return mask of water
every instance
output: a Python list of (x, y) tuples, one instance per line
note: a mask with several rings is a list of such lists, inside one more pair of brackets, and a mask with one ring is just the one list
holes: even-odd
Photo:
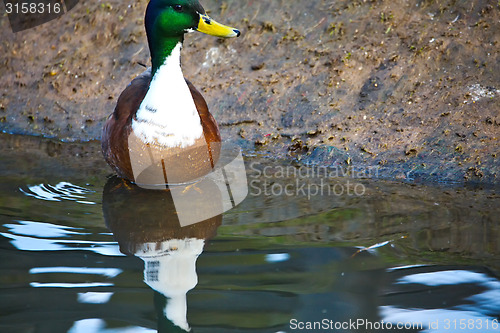
[[(172, 332), (190, 328), (195, 332), (286, 332), (305, 331), (368, 332), (384, 331), (407, 332), (500, 332), (500, 227), (500, 201), (494, 189), (470, 189), (454, 186), (426, 186), (352, 177), (336, 178), (307, 172), (315, 169), (289, 168), (280, 162), (261, 157), (245, 157), (249, 192), (247, 198), (235, 208), (196, 224), (181, 227), (171, 198), (163, 192), (142, 189), (112, 177), (99, 155), (98, 143), (64, 144), (30, 138), (3, 136), (2, 140), (0, 202), (0, 332)], [(218, 193), (214, 187), (198, 185), (187, 189), (195, 193)]]

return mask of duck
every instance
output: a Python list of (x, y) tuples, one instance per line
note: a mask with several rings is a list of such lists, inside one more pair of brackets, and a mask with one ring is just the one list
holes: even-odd
[(105, 122), (101, 140), (102, 152), (106, 161), (119, 177), (140, 184), (185, 184), (205, 176), (213, 170), (220, 156), (222, 138), (216, 121), (209, 111), (207, 104), (202, 95), (182, 73), (180, 58), (185, 34), (196, 31), (221, 38), (240, 37), (240, 30), (219, 23), (208, 16), (205, 10), (198, 0), (151, 0), (147, 6), (145, 17), (145, 27), (151, 58), (151, 67), (132, 80), (119, 97), (114, 111)]

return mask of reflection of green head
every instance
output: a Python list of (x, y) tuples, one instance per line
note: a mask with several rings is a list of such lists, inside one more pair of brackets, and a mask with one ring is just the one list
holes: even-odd
[(180, 327), (176, 325), (170, 320), (165, 316), (165, 310), (168, 300), (169, 299), (160, 293), (155, 291), (154, 296), (154, 300), (155, 308), (157, 313), (158, 321), (158, 333), (178, 333), (193, 332), (192, 329), (185, 330)]

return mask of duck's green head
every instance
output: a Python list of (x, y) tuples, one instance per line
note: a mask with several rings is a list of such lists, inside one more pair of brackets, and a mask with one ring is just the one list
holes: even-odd
[(198, 0), (151, 0), (148, 5), (146, 12), (145, 21), (146, 31), (151, 52), (153, 57), (161, 50), (171, 51), (169, 44), (173, 44), (172, 49), (178, 42), (183, 40), (185, 32), (198, 31), (211, 35), (219, 37), (237, 37), (241, 33), (236, 29), (217, 23), (208, 16)]

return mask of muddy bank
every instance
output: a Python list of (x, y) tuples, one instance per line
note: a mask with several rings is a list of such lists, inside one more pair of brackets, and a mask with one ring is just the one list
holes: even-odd
[[(348, 166), (378, 166), (382, 174), (390, 178), (447, 181), (497, 182), (500, 126), (500, 4), (496, 1), (328, 1), (316, 0), (300, 3), (282, 0), (265, 1), (207, 0), (202, 3), (216, 20), (242, 29), (242, 38), (224, 41), (197, 33), (188, 35), (183, 50), (184, 73), (203, 93), (225, 139), (238, 142), (248, 151), (296, 159), (306, 163)], [(39, 135), (72, 141), (98, 139), (104, 121), (113, 108), (120, 93), (131, 79), (143, 71), (141, 64), (150, 64), (143, 22), (146, 1), (111, 1), (104, 2), (81, 1), (67, 15), (33, 29), (11, 34), (6, 16), (1, 17), (0, 70), (0, 129), (5, 132)]]

